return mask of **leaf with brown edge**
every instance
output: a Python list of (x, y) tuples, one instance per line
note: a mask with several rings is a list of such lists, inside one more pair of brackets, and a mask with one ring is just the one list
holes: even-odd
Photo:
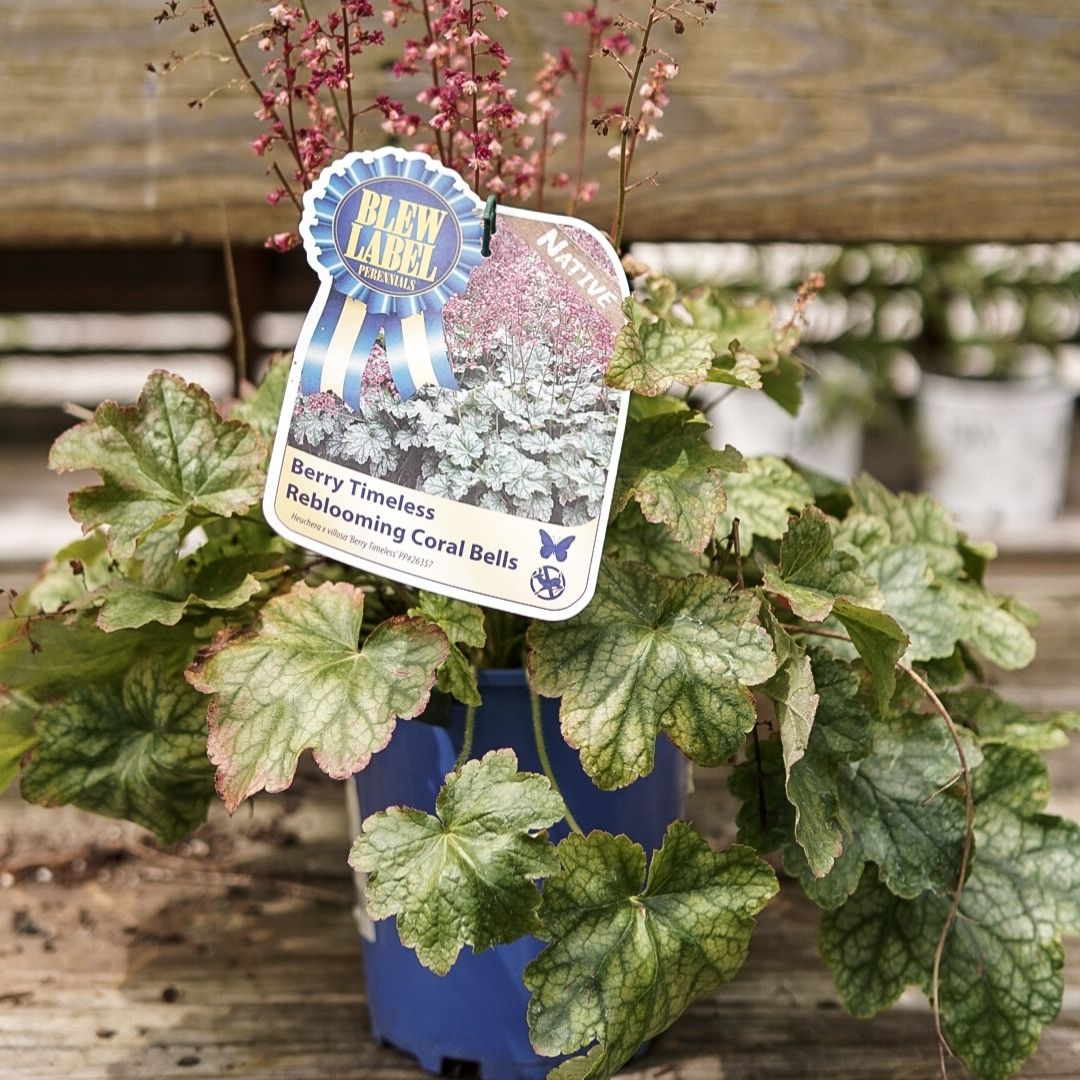
[(224, 631), (196, 659), (186, 677), (198, 691), (215, 695), (209, 710), (209, 756), (217, 768), (217, 788), (231, 814), (245, 798), (261, 790), (280, 791), (291, 785), (300, 753), (310, 748), (319, 767), (339, 780), (358, 772), (388, 743), (398, 718), (413, 718), (425, 710), (438, 668), (447, 658), (450, 646), (441, 628), (426, 620), (401, 616), (382, 623), (358, 646), (364, 611), (364, 592), (346, 583), (326, 583), (314, 589), (300, 582), (288, 593), (269, 601), (256, 628), (245, 632)]

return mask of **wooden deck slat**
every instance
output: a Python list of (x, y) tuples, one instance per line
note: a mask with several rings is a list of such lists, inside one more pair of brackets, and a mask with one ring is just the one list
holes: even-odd
[[(725, 1), (704, 31), (689, 30), (672, 46), (682, 63), (660, 144), (641, 148), (639, 177), (660, 169), (662, 188), (634, 195), (649, 211), (631, 212), (629, 236), (640, 239), (1049, 240), (1080, 236), (1080, 67), (1080, 13), (1070, 0), (960, 0), (950, 5), (934, 0), (824, 0), (800, 6), (781, 0)], [(234, 240), (255, 242), (291, 224), (291, 214), (264, 208), (265, 168), (246, 148), (254, 133), (251, 104), (244, 95), (222, 96), (195, 113), (184, 104), (230, 77), (215, 61), (194, 61), (163, 82), (144, 69), (174, 49), (221, 48), (212, 35), (189, 36), (185, 23), (156, 27), (151, 19), (161, 6), (146, 0), (118, 0), (89, 9), (75, 0), (7, 4), (0, 23), (0, 180), (6, 193), (0, 244), (16, 246), (220, 241), (226, 224)], [(555, 0), (510, 5), (505, 34), (519, 80), (543, 51), (568, 40)], [(590, 139), (590, 170), (610, 182), (588, 216), (605, 228), (611, 221), (613, 175), (603, 139)], [(265, 2), (236, 0), (223, 8), (235, 29), (265, 18)], [(418, 86), (387, 83), (374, 55), (362, 72), (363, 83), (408, 97)], [(605, 100), (618, 98), (620, 87), (600, 67), (595, 87)]]

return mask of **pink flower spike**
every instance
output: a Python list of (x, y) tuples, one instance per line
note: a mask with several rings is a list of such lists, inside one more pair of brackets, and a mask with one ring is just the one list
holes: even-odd
[(280, 252), (286, 252), (298, 246), (302, 242), (299, 234), (292, 232), (281, 232), (268, 237), (264, 245), (266, 248)]

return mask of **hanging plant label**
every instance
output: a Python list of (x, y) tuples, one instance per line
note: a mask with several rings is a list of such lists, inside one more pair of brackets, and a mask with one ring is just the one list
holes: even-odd
[(626, 283), (616, 254), (599, 231), (576, 219), (500, 207), (486, 257), (483, 205), (458, 175), (419, 153), (386, 149), (351, 154), (327, 168), (305, 198), (301, 235), (322, 284), (299, 336), (263, 499), (266, 519), (282, 536), (320, 554), (420, 588), (541, 619), (568, 619), (588, 604), (595, 586), (629, 395), (604, 387), (604, 376), (624, 314)]

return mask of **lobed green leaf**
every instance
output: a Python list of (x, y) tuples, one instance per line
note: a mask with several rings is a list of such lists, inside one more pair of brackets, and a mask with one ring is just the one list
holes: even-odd
[(679, 411), (628, 423), (613, 497), (612, 512), (618, 515), (632, 498), (637, 501), (645, 518), (652, 523), (665, 525), (674, 540), (695, 553), (702, 553), (713, 535), (716, 519), (726, 506), (723, 473), (741, 471), (745, 466), (742, 457), (730, 447), (721, 452), (711, 448), (704, 437), (709, 427), (699, 414)]
[(358, 644), (363, 621), (364, 592), (346, 583), (325, 583), (314, 590), (300, 582), (288, 593), (269, 601), (256, 628), (244, 632), (224, 631), (199, 656), (187, 676), (198, 691), (215, 695), (209, 709), (209, 756), (217, 768), (217, 787), (230, 813), (257, 790), (278, 791), (290, 786), (300, 753), (311, 748), (320, 767), (333, 777), (343, 779), (364, 768), (372, 755), (388, 743), (397, 718), (411, 718), (423, 711), (435, 680), (435, 671), (448, 657), (449, 643), (440, 628), (426, 620), (401, 617), (382, 623), (371, 632), (361, 648)]
[(481, 702), (475, 666), (460, 648), (459, 642), (473, 648), (483, 648), (486, 640), (483, 611), (477, 606), (438, 594), (421, 591), (419, 605), (408, 610), (409, 615), (430, 620), (441, 628), (451, 645), (448, 656), (437, 672), (439, 689), (467, 705), (479, 706)]
[[(1037, 811), (1046, 796), (1045, 769), (1034, 754), (1015, 747), (987, 747), (985, 764), (975, 772), (976, 844), (970, 875), (961, 895), (958, 916), (946, 941), (941, 963), (940, 1004), (947, 1039), (982, 1080), (1007, 1080), (1036, 1048), (1041, 1027), (1056, 1017), (1062, 997), (1062, 934), (1080, 930), (1080, 827)], [(930, 991), (934, 953), (947, 917), (950, 891), (935, 888), (909, 900), (896, 897), (869, 871), (849, 901), (822, 919), (821, 954), (832, 968), (843, 1002), (855, 1015), (868, 1016), (891, 1004), (908, 984)]]
[(565, 1054), (596, 1044), (587, 1054), (562, 1065), (551, 1075), (559, 1080), (607, 1080), (649, 1038), (668, 1028), (695, 998), (732, 979), (745, 959), (754, 918), (778, 889), (774, 871), (748, 848), (737, 846), (718, 854), (689, 826), (678, 821), (669, 827), (660, 851), (653, 854), (646, 882), (644, 851), (625, 837), (595, 831), (586, 837), (571, 835), (558, 846), (563, 871), (546, 881), (540, 915), (547, 947), (525, 970), (525, 984), (533, 993), (528, 1013), (532, 1041), (539, 1054)]
[(785, 599), (795, 615), (811, 622), (821, 622), (829, 616), (837, 600), (843, 599), (854, 605), (874, 609), (882, 607), (883, 598), (877, 584), (850, 552), (834, 549), (830, 524), (825, 515), (815, 507), (809, 506), (790, 524), (781, 541), (779, 567), (769, 566), (765, 568), (764, 583), (766, 590)]
[(479, 952), (541, 929), (537, 916), (541, 898), (533, 882), (560, 869), (554, 847), (540, 833), (564, 817), (565, 805), (544, 776), (517, 772), (517, 758), (511, 750), (498, 750), (466, 763), (459, 773), (448, 774), (436, 800), (435, 817), (415, 809), (392, 807), (369, 817), (351, 851), (350, 864), (368, 876), (365, 887), (367, 909), (375, 919), (395, 915), (401, 942), (415, 949), (420, 962), (440, 974), (447, 973), (465, 944)]
[(23, 756), (36, 745), (37, 739), (34, 729), (34, 720), (40, 707), (38, 703), (27, 695), (16, 692), (0, 690), (0, 795), (19, 773)]
[(560, 717), (564, 738), (580, 751), (583, 768), (598, 786), (609, 789), (623, 786), (652, 771), (656, 738), (662, 730), (694, 761), (712, 766), (731, 758), (757, 720), (750, 686), (767, 681), (776, 671), (776, 658), (766, 631), (754, 621), (760, 601), (754, 593), (731, 594), (726, 581), (708, 576), (667, 580), (638, 564), (624, 565), (609, 561), (601, 566), (595, 598), (581, 614), (563, 623), (534, 623), (529, 632), (529, 671), (533, 688), (542, 695), (561, 698)]
[(629, 319), (619, 332), (606, 376), (608, 386), (652, 397), (665, 394), (675, 380), (693, 386), (705, 379), (714, 356), (713, 335), (707, 331), (649, 316), (631, 297), (623, 303)]
[(159, 654), (138, 659), (119, 683), (100, 682), (71, 688), (67, 693), (40, 706), (35, 722), (38, 741), (23, 775), (22, 792), (28, 800), (50, 806), (71, 804), (95, 813), (131, 820), (151, 830), (161, 843), (171, 843), (188, 834), (204, 820), (213, 791), (212, 770), (206, 756), (206, 722), (204, 701), (182, 681), (181, 669)]
[(102, 476), (102, 484), (75, 492), (70, 499), (71, 514), (88, 529), (108, 524), (108, 547), (114, 558), (137, 557), (151, 574), (163, 573), (171, 563), (184, 535), (199, 516), (229, 516), (245, 512), (259, 501), (265, 481), (265, 445), (257, 433), (244, 422), (223, 420), (205, 390), (160, 370), (149, 377), (135, 406), (123, 407), (111, 401), (101, 404), (91, 419), (62, 434), (52, 447), (49, 465), (60, 473), (91, 468)]
[(749, 552), (755, 535), (778, 541), (788, 528), (790, 514), (800, 514), (813, 500), (813, 494), (807, 482), (780, 458), (764, 456), (747, 458), (745, 472), (734, 472), (724, 478), (728, 505), (718, 518), (714, 532), (719, 537), (729, 534), (735, 518), (739, 518), (741, 551)]

